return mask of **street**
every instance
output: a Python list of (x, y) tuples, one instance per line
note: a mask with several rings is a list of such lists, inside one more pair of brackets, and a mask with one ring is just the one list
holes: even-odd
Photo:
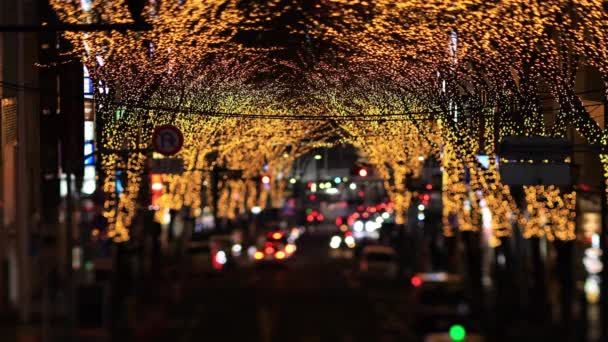
[(254, 268), (253, 265), (225, 274), (187, 278), (183, 280), (184, 292), (182, 300), (168, 313), (170, 324), (170, 335), (176, 341), (220, 340), (225, 341), (259, 341), (263, 342), (280, 341), (396, 341), (412, 340), (412, 333), (408, 326), (411, 321), (411, 313), (408, 309), (408, 287), (398, 285), (375, 287), (371, 284), (361, 285), (354, 274), (351, 262), (328, 258), (327, 236), (302, 237), (297, 256), (285, 266)]

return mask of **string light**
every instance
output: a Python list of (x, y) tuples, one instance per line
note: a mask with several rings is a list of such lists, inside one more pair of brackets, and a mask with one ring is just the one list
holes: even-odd
[[(108, 236), (118, 242), (126, 242), (147, 167), (152, 129), (161, 124), (173, 123), (184, 133), (185, 147), (176, 157), (184, 159), (184, 174), (162, 176), (166, 186), (160, 200), (161, 210), (211, 206), (210, 171), (218, 166), (242, 171), (242, 179), (223, 179), (217, 213), (228, 218), (255, 206), (282, 205), (290, 168), (298, 157), (318, 147), (350, 142), (364, 154), (378, 171), (395, 206), (397, 222), (404, 223), (413, 194), (406, 188), (406, 178), (419, 176), (425, 156), (440, 160), (444, 171), (443, 192), (445, 235), (451, 235), (455, 229), (478, 230), (481, 201), (490, 209), (494, 245), (510, 233), (514, 222), (524, 227), (525, 235), (569, 240), (573, 238), (575, 193), (555, 188), (526, 187), (526, 205), (518, 207), (508, 186), (501, 184), (494, 144), (506, 135), (540, 135), (563, 136), (571, 125), (590, 143), (608, 146), (608, 134), (591, 116), (585, 104), (575, 93), (574, 78), (583, 63), (597, 71), (603, 80), (608, 80), (608, 30), (600, 24), (608, 22), (608, 13), (602, 0), (546, 1), (509, 0), (491, 3), (483, 0), (450, 1), (446, 0), (374, 1), (333, 0), (319, 1), (185, 1), (150, 1), (141, 15), (152, 26), (150, 31), (64, 32), (74, 49), (71, 53), (85, 64), (97, 89), (95, 96), (100, 130), (97, 143), (102, 149), (126, 152), (101, 154), (99, 176), (106, 198), (103, 215), (108, 219)], [(79, 1), (50, 0), (60, 20), (72, 24), (94, 22), (128, 23), (132, 20), (125, 1), (93, 1), (83, 9)], [(545, 123), (540, 87), (546, 87), (559, 106), (552, 124)], [(271, 181), (267, 189), (252, 181), (266, 165)], [(292, 44), (264, 35), (275, 30), (289, 34), (298, 43)], [(605, 181), (608, 177), (608, 155), (600, 155)], [(476, 160), (479, 153), (489, 156), (487, 169)], [(125, 184), (123, 193), (116, 192), (119, 176)]]

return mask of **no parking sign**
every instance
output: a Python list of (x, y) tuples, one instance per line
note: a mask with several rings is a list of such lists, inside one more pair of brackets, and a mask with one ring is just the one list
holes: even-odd
[(180, 130), (176, 127), (172, 125), (163, 125), (155, 128), (153, 135), (152, 140), (153, 147), (155, 152), (168, 156), (174, 155), (180, 151), (183, 145), (184, 139), (182, 134)]

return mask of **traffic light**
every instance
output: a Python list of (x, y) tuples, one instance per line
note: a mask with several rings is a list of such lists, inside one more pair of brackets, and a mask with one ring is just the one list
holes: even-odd
[(451, 326), (449, 330), (449, 335), (453, 342), (454, 341), (463, 341), (466, 337), (466, 332), (465, 328), (461, 325), (457, 324), (452, 326)]
[(430, 200), (430, 195), (427, 193), (422, 193), (424, 194), (420, 194), (419, 197), (420, 202), (425, 205), (428, 205)]

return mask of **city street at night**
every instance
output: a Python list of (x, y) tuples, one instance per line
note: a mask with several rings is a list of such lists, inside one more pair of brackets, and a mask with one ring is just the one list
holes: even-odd
[(209, 278), (203, 277), (188, 278), (184, 283), (183, 296), (176, 307), (169, 315), (171, 330), (170, 336), (179, 336), (179, 341), (192, 341), (202, 336), (213, 339), (234, 341), (247, 340), (272, 341), (322, 341), (326, 340), (345, 341), (393, 341), (412, 340), (411, 313), (407, 308), (411, 306), (411, 293), (407, 284), (396, 284), (378, 289), (362, 287), (354, 275), (351, 263), (329, 259), (326, 238), (312, 237), (302, 243), (301, 253), (287, 265), (257, 269), (251, 265), (232, 273)]
[(269, 342), (502, 342), (519, 341), (608, 342), (608, 261), (608, 0), (0, 0), (0, 342), (226, 341)]

